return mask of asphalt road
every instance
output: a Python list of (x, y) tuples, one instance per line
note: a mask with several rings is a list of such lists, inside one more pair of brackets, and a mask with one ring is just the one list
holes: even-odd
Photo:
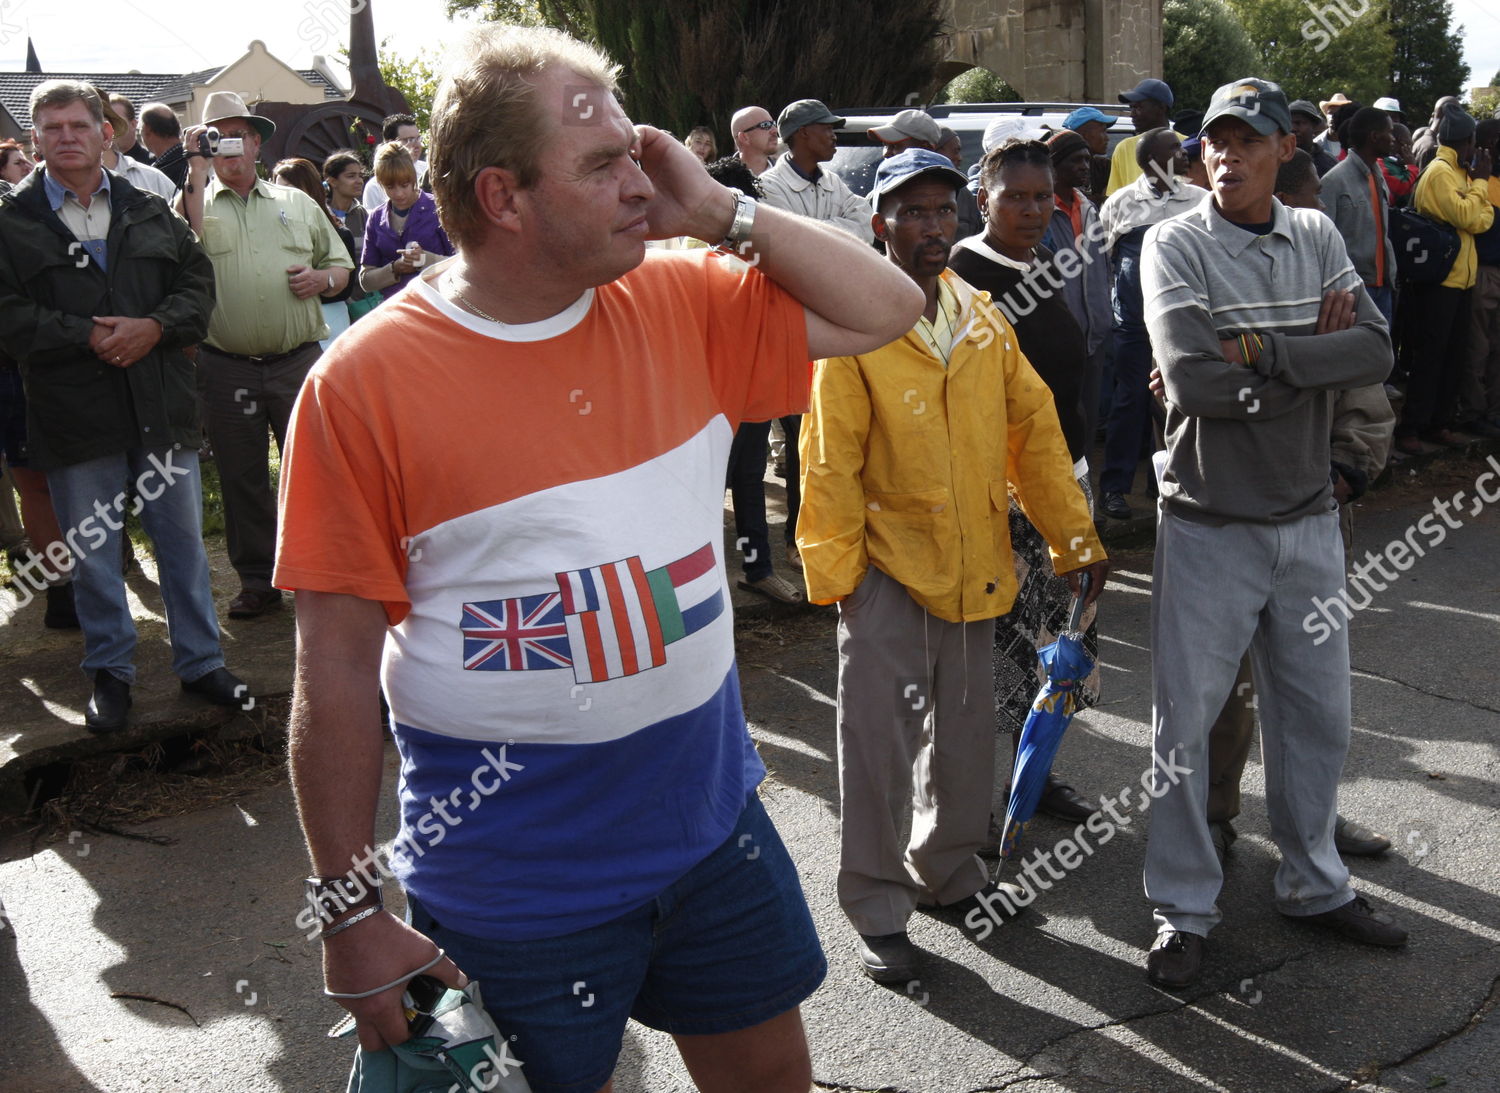
[[(870, 984), (854, 966), (853, 934), (833, 899), (837, 849), (832, 613), (814, 610), (740, 619), (741, 666), (747, 715), (771, 775), (763, 796), (798, 864), (831, 965), (827, 984), (804, 1006), (818, 1083), (826, 1088), (941, 1093), (1017, 1088), (1029, 1093), (1223, 1090), (1248, 1093), (1392, 1089), (1491, 1093), (1500, 1088), (1500, 1046), (1493, 1017), (1500, 961), (1496, 740), (1500, 740), (1500, 515), (1467, 510), (1445, 535), (1350, 622), (1354, 665), (1354, 735), (1341, 796), (1341, 811), (1392, 836), (1397, 848), (1383, 859), (1350, 862), (1359, 889), (1395, 912), (1414, 935), (1405, 951), (1369, 950), (1281, 919), (1269, 902), (1277, 854), (1268, 836), (1258, 755), (1246, 771), (1244, 809), (1201, 982), (1181, 995), (1152, 989), (1142, 970), (1153, 927), (1139, 881), (1148, 817), (1138, 815), (1015, 920), (980, 940), (960, 922), (918, 914), (910, 927), (927, 956), (920, 983), (900, 992)], [(293, 925), (305, 861), (287, 787), (146, 827), (176, 840), (169, 847), (86, 833), (38, 847), (14, 838), (0, 848), (0, 893), (10, 925), (0, 936), (0, 993), (7, 1017), (0, 1039), (0, 1091), (342, 1090), (351, 1050), (322, 1036), (340, 1012), (319, 996), (318, 954)], [(1149, 761), (1149, 552), (1121, 553), (1101, 613), (1104, 701), (1074, 721), (1057, 766), (1089, 794), (1115, 793), (1138, 780)], [(1435, 493), (1470, 490), (1482, 462), (1430, 473), (1358, 513), (1357, 548), (1379, 551), (1417, 528)], [(692, 1089), (664, 1036), (631, 1027), (615, 1084), (620, 1093), (676, 1093)], [(1033, 846), (1051, 845), (1069, 829), (1044, 817), (1028, 834)], [(394, 830), (389, 797), (381, 823)]]

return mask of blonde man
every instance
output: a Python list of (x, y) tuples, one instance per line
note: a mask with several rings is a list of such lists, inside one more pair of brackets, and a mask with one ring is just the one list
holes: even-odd
[[(793, 865), (754, 792), (765, 772), (744, 729), (722, 552), (722, 491), (734, 426), (806, 408), (808, 358), (865, 351), (907, 329), (921, 308), (920, 293), (869, 249), (840, 231), (762, 206), (714, 181), (668, 133), (629, 123), (614, 95), (616, 69), (602, 54), (556, 31), (490, 25), (471, 32), (434, 102), (432, 176), (444, 226), (458, 250), (340, 338), (310, 376), (299, 400), (283, 475), (285, 521), (276, 581), (298, 593), (299, 660), (291, 770), (314, 868), (310, 897), (326, 922), (326, 985), (357, 1018), (361, 1045), (372, 1050), (408, 1037), (399, 999), (406, 980), (423, 968), (452, 985), (473, 974), (536, 1093), (608, 1090), (628, 1018), (672, 1033), (699, 1090), (807, 1093), (812, 1073), (798, 1006), (820, 983), (826, 968)], [(384, 911), (367, 881), (383, 758), (377, 685), (383, 681), (403, 762), (395, 874), (408, 892), (411, 925)], [(681, 235), (760, 255), (752, 264), (707, 249), (646, 252), (646, 240)]]

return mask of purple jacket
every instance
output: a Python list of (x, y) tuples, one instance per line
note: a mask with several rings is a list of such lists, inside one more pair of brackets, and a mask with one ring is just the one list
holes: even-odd
[[(413, 206), (408, 210), (404, 231), (397, 235), (389, 223), (390, 202), (383, 203), (370, 215), (366, 226), (360, 263), (367, 266), (382, 266), (391, 263), (408, 243), (416, 240), (426, 251), (447, 256), (454, 254), (455, 250), (440, 224), (433, 195), (422, 191)], [(382, 296), (389, 299), (418, 273), (412, 273), (399, 278), (396, 283), (381, 290)]]

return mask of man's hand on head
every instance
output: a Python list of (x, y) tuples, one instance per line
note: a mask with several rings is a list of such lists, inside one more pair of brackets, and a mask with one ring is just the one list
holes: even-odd
[(730, 191), (707, 174), (701, 161), (679, 141), (651, 126), (637, 125), (635, 129), (640, 143), (639, 162), (657, 192), (647, 206), (648, 234), (653, 240), (686, 235), (716, 244), (727, 235), (734, 216), (734, 202)]
[(103, 327), (109, 333), (97, 340), (91, 336), (91, 346), (101, 361), (118, 367), (129, 367), (147, 355), (161, 339), (162, 327), (156, 320), (149, 318), (134, 318), (115, 316), (95, 316), (95, 336)]

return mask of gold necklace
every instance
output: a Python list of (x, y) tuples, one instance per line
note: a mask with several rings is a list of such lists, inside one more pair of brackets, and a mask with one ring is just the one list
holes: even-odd
[(475, 305), (455, 287), (453, 290), (456, 298), (460, 303), (480, 317), (498, 325), (506, 325), (503, 321), (495, 318), (485, 312)]

